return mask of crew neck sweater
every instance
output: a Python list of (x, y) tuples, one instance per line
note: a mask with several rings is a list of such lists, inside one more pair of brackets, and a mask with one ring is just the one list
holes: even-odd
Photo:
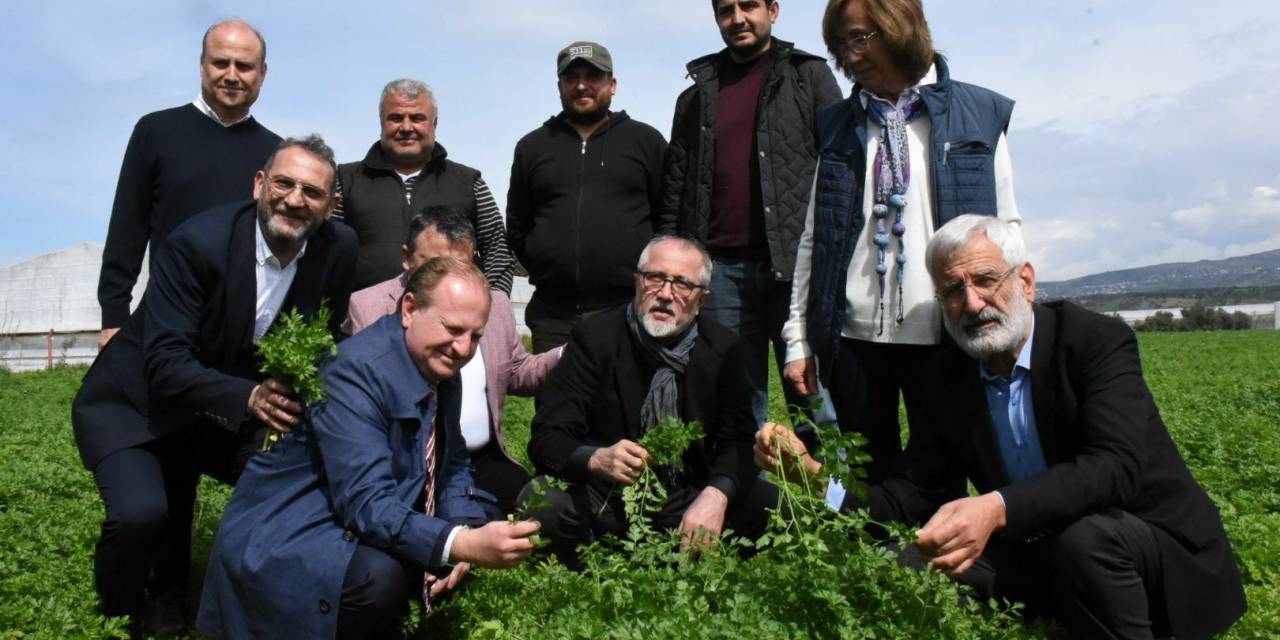
[(756, 128), (760, 95), (766, 73), (773, 57), (771, 52), (745, 63), (737, 63), (727, 59), (721, 68), (715, 127), (715, 155), (710, 214), (707, 232), (707, 245), (713, 251), (729, 250), (733, 253), (769, 258), (761, 203), (760, 166), (756, 151)]
[(252, 196), (253, 177), (280, 143), (280, 137), (258, 123), (253, 117), (230, 127), (221, 126), (191, 104), (147, 114), (139, 120), (130, 138), (122, 164), (109, 225), (98, 289), (104, 328), (122, 326), (129, 315), (131, 296), (148, 243), (157, 246), (181, 223), (199, 212)]

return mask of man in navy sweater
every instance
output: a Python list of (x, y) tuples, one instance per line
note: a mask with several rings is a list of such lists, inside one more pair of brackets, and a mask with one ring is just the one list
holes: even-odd
[(133, 290), (149, 243), (155, 248), (178, 225), (196, 213), (251, 196), (254, 175), (280, 142), (280, 137), (259, 124), (249, 113), (267, 73), (264, 39), (252, 26), (236, 18), (216, 23), (205, 32), (200, 57), (201, 94), (191, 103), (145, 115), (136, 125), (127, 146), (118, 181), (99, 280), (98, 297), (102, 312), (102, 331), (98, 347), (102, 348), (128, 320)]

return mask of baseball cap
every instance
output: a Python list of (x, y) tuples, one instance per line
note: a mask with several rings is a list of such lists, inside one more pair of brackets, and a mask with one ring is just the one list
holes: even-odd
[(612, 74), (612, 60), (609, 51), (603, 46), (597, 43), (585, 41), (577, 41), (562, 49), (557, 56), (557, 75), (562, 74), (569, 65), (576, 60), (583, 60), (600, 70)]

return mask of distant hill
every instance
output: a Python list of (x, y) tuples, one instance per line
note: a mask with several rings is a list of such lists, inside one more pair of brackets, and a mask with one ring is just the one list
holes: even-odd
[(1226, 259), (1162, 264), (1100, 273), (1063, 281), (1037, 282), (1038, 297), (1046, 299), (1069, 298), (1076, 299), (1095, 296), (1109, 296), (1118, 294), (1167, 293), (1180, 291), (1231, 288), (1262, 288), (1259, 292), (1280, 286), (1280, 249), (1260, 253)]

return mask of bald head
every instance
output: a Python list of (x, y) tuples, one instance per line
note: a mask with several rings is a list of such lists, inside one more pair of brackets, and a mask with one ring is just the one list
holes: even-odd
[(223, 123), (229, 125), (245, 118), (258, 96), (267, 71), (265, 60), (265, 41), (251, 25), (239, 19), (230, 19), (215, 24), (208, 29), (203, 40), (200, 62), (201, 96)]

